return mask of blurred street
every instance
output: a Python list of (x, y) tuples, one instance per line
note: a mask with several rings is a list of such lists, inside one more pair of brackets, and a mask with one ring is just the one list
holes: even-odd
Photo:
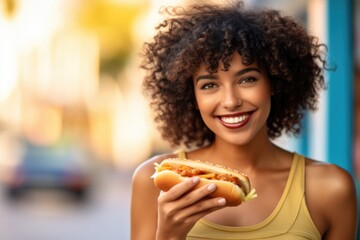
[(79, 202), (61, 192), (50, 191), (46, 192), (40, 190), (29, 192), (17, 200), (9, 200), (4, 193), (4, 188), (0, 192), (0, 240), (77, 240), (81, 239), (94, 240), (108, 240), (129, 239), (129, 218), (131, 172), (116, 172), (113, 170), (102, 171), (96, 184), (89, 195), (89, 198), (83, 202)]

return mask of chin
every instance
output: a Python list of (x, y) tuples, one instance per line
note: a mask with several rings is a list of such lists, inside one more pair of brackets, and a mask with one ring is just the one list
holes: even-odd
[(232, 145), (242, 146), (247, 145), (252, 142), (252, 140), (255, 138), (251, 137), (253, 138), (247, 137), (234, 137), (230, 138), (228, 137), (226, 138), (218, 137), (222, 139), (222, 141)]
[(221, 141), (234, 145), (241, 146), (250, 145), (248, 144), (259, 142), (260, 139), (263, 139), (263, 136), (267, 135), (265, 131), (265, 135), (263, 134), (266, 129), (261, 129), (257, 131), (247, 131), (235, 133), (226, 134), (222, 133), (217, 135), (218, 139), (221, 139)]

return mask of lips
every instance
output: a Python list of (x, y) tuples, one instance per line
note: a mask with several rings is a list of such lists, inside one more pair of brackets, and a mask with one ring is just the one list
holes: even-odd
[(233, 115), (219, 116), (218, 118), (220, 123), (224, 126), (231, 129), (240, 128), (247, 124), (249, 121), (252, 115), (252, 112), (250, 112), (243, 114)]

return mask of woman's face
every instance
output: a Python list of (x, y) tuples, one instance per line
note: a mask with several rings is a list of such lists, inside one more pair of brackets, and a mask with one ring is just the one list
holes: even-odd
[(206, 67), (202, 64), (193, 76), (193, 80), (197, 105), (203, 119), (208, 128), (214, 132), (217, 138), (221, 138), (230, 143), (238, 145), (243, 145), (251, 142), (260, 131), (266, 135), (267, 131), (266, 122), (270, 112), (271, 102), (271, 89), (269, 81), (265, 73), (259, 67), (256, 63), (246, 66), (242, 64), (240, 55), (236, 52), (230, 62), (230, 67), (228, 71), (223, 71), (223, 66), (221, 65), (216, 73), (210, 74), (206, 71)]

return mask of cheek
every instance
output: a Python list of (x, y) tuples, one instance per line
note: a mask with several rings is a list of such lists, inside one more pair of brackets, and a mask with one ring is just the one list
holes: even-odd
[(243, 98), (248, 100), (250, 102), (257, 106), (261, 106), (265, 105), (270, 104), (271, 98), (271, 94), (269, 88), (268, 88), (264, 86), (264, 87), (248, 90), (250, 91), (243, 92)]
[(262, 118), (267, 119), (270, 113), (271, 105), (271, 93), (269, 89), (270, 88), (264, 87), (263, 88), (255, 89), (257, 90), (247, 92), (246, 97), (247, 101), (253, 106), (260, 110), (260, 114), (259, 117)]
[(205, 95), (198, 92), (195, 89), (195, 96), (196, 106), (198, 110), (202, 111), (209, 107), (214, 100), (213, 98), (204, 96)]
[(200, 113), (204, 112), (208, 112), (210, 109), (210, 105), (211, 107), (210, 101), (202, 99), (197, 99), (197, 108), (200, 112)]
[(271, 89), (270, 85), (268, 81), (267, 81), (260, 85), (258, 89), (256, 89), (256, 96), (258, 97), (259, 101), (270, 101), (271, 95)]
[(271, 98), (270, 94), (268, 95), (263, 95), (263, 98), (260, 100), (262, 107), (266, 113), (266, 119), (269, 115), (271, 106)]
[(216, 96), (215, 95), (207, 96), (206, 95), (196, 96), (196, 101), (197, 107), (200, 112), (208, 113), (208, 114), (214, 111), (218, 105), (218, 100)]
[(270, 113), (271, 105), (271, 95), (270, 91), (265, 91), (258, 95), (257, 102), (259, 107), (263, 109), (263, 113), (265, 118), (269, 118), (268, 117)]

